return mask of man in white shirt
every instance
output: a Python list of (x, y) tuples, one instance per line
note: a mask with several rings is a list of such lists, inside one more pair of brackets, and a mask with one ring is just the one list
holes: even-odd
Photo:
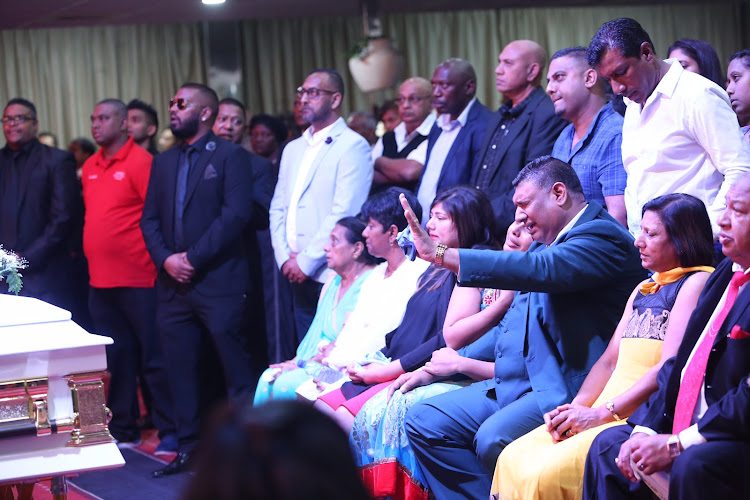
[(473, 66), (467, 61), (456, 57), (443, 62), (436, 67), (432, 77), (432, 105), (439, 115), (429, 134), (425, 164), (419, 183), (417, 195), (426, 217), (436, 194), (445, 188), (469, 183), (472, 165), (479, 153), (487, 124), (494, 114), (476, 99), (476, 75)]
[(648, 488), (636, 482), (641, 475), (649, 476), (669, 471), (669, 498), (681, 499), (730, 498), (748, 498), (750, 494), (750, 405), (750, 333), (750, 293), (746, 284), (750, 267), (750, 175), (745, 174), (728, 190), (725, 209), (718, 219), (722, 251), (728, 258), (722, 261), (709, 279), (687, 326), (682, 343), (676, 355), (664, 364), (658, 375), (659, 390), (628, 419), (628, 424), (605, 430), (593, 441), (586, 463), (583, 498), (653, 498)]
[(335, 224), (342, 217), (357, 214), (369, 191), (373, 176), (370, 146), (364, 138), (349, 128), (340, 116), (340, 108), (344, 93), (343, 79), (335, 70), (319, 69), (310, 73), (295, 95), (301, 101), (301, 116), (311, 124), (301, 137), (290, 142), (285, 148), (280, 161), (279, 177), (269, 211), (271, 237), (277, 264), (292, 286), (294, 314), (298, 340), (305, 335), (314, 316), (321, 287), (328, 275), (324, 247)]
[(420, 77), (412, 77), (402, 83), (397, 100), (401, 121), (392, 132), (387, 132), (378, 140), (373, 149), (372, 156), (374, 163), (374, 185), (376, 189), (393, 185), (402, 186), (408, 189), (413, 189), (421, 174), (425, 163), (427, 148), (427, 138), (435, 121), (435, 114), (432, 110), (431, 98), (432, 88), (430, 82)]
[(657, 57), (650, 37), (634, 19), (622, 18), (605, 23), (593, 38), (587, 56), (589, 64), (611, 82), (614, 92), (623, 96), (627, 105), (622, 134), (623, 163), (628, 175), (625, 198), (629, 230), (635, 235), (640, 232), (641, 207), (648, 201), (663, 194), (682, 192), (696, 196), (706, 204), (716, 236), (719, 229), (716, 221), (723, 209), (727, 190), (743, 172), (750, 170), (750, 146), (742, 138), (737, 120), (725, 91), (709, 80), (683, 69), (676, 60), (663, 61)]

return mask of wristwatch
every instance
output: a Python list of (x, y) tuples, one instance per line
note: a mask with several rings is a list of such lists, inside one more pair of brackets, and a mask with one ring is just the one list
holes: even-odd
[(448, 246), (442, 243), (438, 243), (434, 261), (438, 266), (442, 266), (445, 253), (445, 252), (448, 248)]
[(620, 422), (621, 418), (615, 411), (614, 403), (610, 400), (609, 400), (605, 402), (605, 406), (615, 419), (615, 420)]
[(681, 454), (681, 452), (683, 449), (678, 435), (673, 433), (666, 442), (666, 446), (669, 454), (672, 459), (674, 459)]

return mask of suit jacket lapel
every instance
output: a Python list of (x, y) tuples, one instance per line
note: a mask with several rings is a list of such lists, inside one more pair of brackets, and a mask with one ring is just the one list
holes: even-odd
[[(498, 171), (508, 150), (520, 133), (525, 128), (536, 108), (539, 100), (545, 96), (544, 92), (537, 88), (526, 98), (530, 100), (526, 105), (523, 111), (509, 127), (508, 134), (500, 143), (495, 158), (495, 164), (487, 166), (492, 170), (491, 177)], [(488, 142), (488, 146), (500, 120), (500, 116), (498, 113), (498, 120), (495, 127), (489, 133)]]
[[(344, 129), (348, 128), (345, 122), (339, 118), (324, 141), (315, 157), (306, 174), (306, 175), (301, 193), (303, 195), (308, 188), (313, 178), (315, 173), (325, 156), (331, 151), (332, 147), (338, 139)], [(327, 141), (329, 137), (332, 141)]]
[[(185, 207), (187, 207), (192, 197), (199, 182), (203, 177), (209, 161), (213, 156), (215, 152), (220, 146), (217, 142), (215, 137), (209, 137), (209, 138), (203, 150), (198, 152), (198, 157), (191, 169), (187, 181), (187, 185), (185, 197)], [(215, 147), (208, 146), (213, 142)]]

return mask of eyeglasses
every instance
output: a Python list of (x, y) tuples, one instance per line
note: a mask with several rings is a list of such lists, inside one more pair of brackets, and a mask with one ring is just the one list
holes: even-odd
[(194, 105), (193, 103), (190, 103), (183, 98), (179, 98), (175, 99), (171, 99), (169, 102), (169, 106), (170, 110), (173, 106), (176, 106), (178, 110), (184, 110), (188, 107)]
[(2, 124), (9, 124), (13, 125), (19, 123), (24, 123), (28, 121), (34, 121), (33, 117), (26, 115), (17, 115), (13, 116), (6, 116), (2, 118)]
[(409, 104), (415, 105), (419, 102), (426, 99), (430, 99), (432, 97), (430, 96), (411, 96), (407, 97), (399, 97), (395, 100), (400, 104), (404, 104), (406, 102), (411, 103)]
[(333, 94), (338, 92), (324, 89), (312, 88), (306, 89), (302, 87), (298, 87), (295, 95), (298, 100), (301, 100), (306, 93), (310, 99), (316, 99), (320, 97), (322, 93)]

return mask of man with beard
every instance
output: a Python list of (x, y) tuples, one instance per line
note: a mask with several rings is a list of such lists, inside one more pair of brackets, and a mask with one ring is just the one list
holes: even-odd
[(100, 148), (83, 166), (82, 184), (86, 215), (83, 231), (84, 252), (87, 258), (90, 279), (89, 308), (97, 333), (111, 337), (116, 341), (107, 347), (107, 365), (112, 375), (108, 395), (108, 405), (114, 414), (109, 428), (121, 448), (140, 445), (141, 439), (137, 423), (139, 412), (137, 385), (140, 364), (142, 378), (151, 397), (152, 418), (162, 440), (156, 451), (159, 455), (176, 451), (176, 437), (165, 370), (155, 326), (155, 289), (156, 270), (147, 251), (139, 225), (149, 180), (152, 155), (137, 146), (133, 138), (128, 138), (128, 110), (123, 102), (115, 99), (107, 99), (96, 104), (91, 117), (92, 136)]
[(218, 98), (213, 90), (201, 84), (190, 83), (182, 85), (170, 103), (170, 122), (172, 133), (184, 143), (154, 158), (141, 224), (146, 245), (159, 273), (157, 279), (157, 326), (162, 340), (175, 412), (179, 453), (169, 465), (153, 473), (155, 478), (180, 472), (188, 466), (198, 440), (201, 410), (200, 399), (201, 374), (199, 368), (204, 342), (210, 342), (218, 353), (230, 400), (238, 402), (252, 397), (254, 387), (247, 341), (243, 331), (248, 292), (252, 289), (248, 267), (246, 241), (242, 236), (252, 218), (252, 176), (247, 164), (247, 153), (240, 147), (216, 137), (211, 129), (218, 112)]
[(301, 137), (289, 143), (282, 153), (279, 176), (270, 209), (270, 228), (276, 261), (285, 277), (291, 282), (294, 313), (298, 341), (306, 334), (314, 316), (322, 284), (328, 277), (324, 247), (335, 224), (342, 217), (357, 214), (369, 191), (373, 176), (370, 146), (364, 138), (349, 128), (339, 114), (344, 92), (343, 80), (335, 70), (319, 69), (310, 73), (296, 94), (302, 106), (302, 117), (311, 124)]

